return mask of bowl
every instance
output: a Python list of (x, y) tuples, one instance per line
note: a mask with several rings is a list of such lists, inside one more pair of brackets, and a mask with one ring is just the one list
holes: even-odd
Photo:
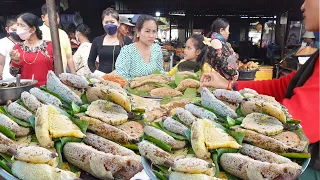
[[(35, 86), (38, 82), (37, 80), (25, 79), (21, 79), (21, 83), (28, 83), (28, 85), (16, 87), (10, 87), (0, 88), (0, 105), (4, 105), (6, 104), (8, 100), (14, 101), (20, 98), (21, 93), (25, 91), (28, 91)], [(0, 81), (0, 85), (2, 83), (12, 83), (16, 81), (14, 80), (10, 81)]]

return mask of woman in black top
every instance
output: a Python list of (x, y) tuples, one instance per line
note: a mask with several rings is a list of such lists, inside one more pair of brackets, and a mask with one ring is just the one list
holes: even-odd
[(97, 37), (93, 40), (88, 60), (88, 65), (92, 73), (96, 70), (95, 61), (96, 63), (97, 56), (99, 56), (99, 65), (98, 70), (103, 72), (108, 73), (112, 72), (115, 68), (115, 62), (120, 52), (122, 46), (129, 44), (128, 37), (123, 37), (123, 35), (117, 31), (120, 24), (119, 19), (119, 14), (112, 8), (108, 8), (102, 12), (102, 24), (106, 34), (102, 36)]

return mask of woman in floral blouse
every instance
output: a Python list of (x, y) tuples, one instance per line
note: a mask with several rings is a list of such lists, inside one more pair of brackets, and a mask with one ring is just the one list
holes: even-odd
[(46, 77), (49, 70), (54, 70), (53, 65), (52, 46), (51, 42), (42, 40), (42, 33), (38, 26), (38, 17), (33, 14), (29, 13), (24, 13), (18, 17), (17, 22), (17, 33), (24, 42), (15, 45), (12, 52), (10, 53), (11, 61), (10, 73), (14, 76), (20, 73), (22, 79), (29, 79), (33, 78), (39, 82), (35, 86), (46, 85)]
[(228, 21), (222, 18), (217, 18), (213, 23), (211, 27), (211, 32), (209, 33), (210, 41), (206, 56), (205, 57), (203, 63), (203, 71), (205, 72), (212, 71), (216, 71), (220, 74), (225, 78), (229, 80), (237, 80), (238, 75), (237, 68), (235, 64), (235, 54), (233, 50), (227, 41), (228, 38), (230, 33), (229, 30), (230, 25), (229, 25)]

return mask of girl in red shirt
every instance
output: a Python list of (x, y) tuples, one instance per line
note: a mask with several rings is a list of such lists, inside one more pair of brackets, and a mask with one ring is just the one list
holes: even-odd
[(46, 85), (46, 77), (49, 70), (53, 70), (53, 63), (52, 46), (51, 42), (42, 40), (42, 33), (38, 26), (38, 17), (33, 14), (29, 13), (24, 13), (18, 17), (17, 22), (17, 33), (24, 42), (15, 45), (12, 52), (10, 53), (11, 61), (10, 73), (14, 76), (20, 73), (22, 79), (31, 79), (33, 78), (39, 82), (35, 86)]

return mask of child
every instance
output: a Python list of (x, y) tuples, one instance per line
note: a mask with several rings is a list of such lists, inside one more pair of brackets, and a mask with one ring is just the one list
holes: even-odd
[[(191, 63), (194, 64), (195, 68), (190, 68), (193, 69), (193, 70), (198, 68), (195, 66), (200, 66), (202, 59), (207, 49), (207, 46), (203, 43), (204, 39), (204, 36), (199, 34), (194, 34), (187, 40), (185, 49), (184, 50), (184, 59), (183, 59), (174, 67), (168, 73), (169, 76), (173, 76), (177, 71), (178, 70), (178, 66), (183, 62), (188, 61), (192, 61), (197, 63)], [(186, 66), (190, 66), (190, 63), (185, 63), (189, 65)]]

